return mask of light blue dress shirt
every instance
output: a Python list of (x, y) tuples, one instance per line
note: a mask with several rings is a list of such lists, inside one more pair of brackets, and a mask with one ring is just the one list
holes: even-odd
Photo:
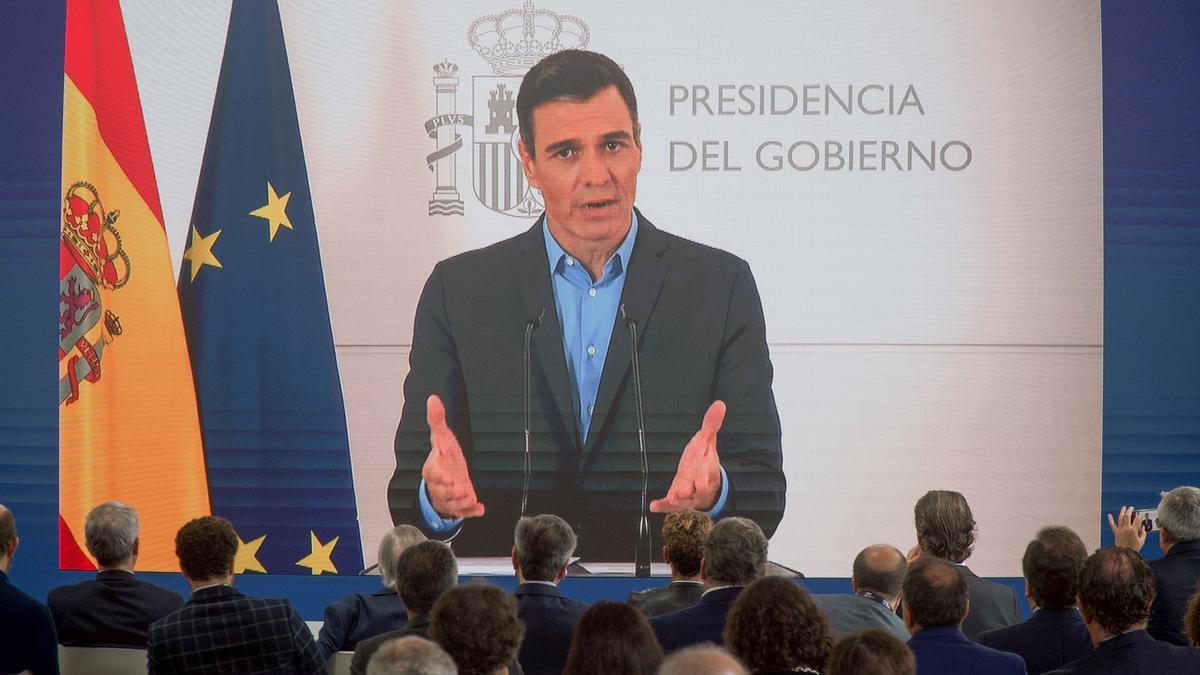
[[(559, 320), (569, 376), (576, 386), (574, 399), (577, 406), (581, 443), (586, 441), (592, 419), (595, 401), (622, 295), (628, 265), (636, 239), (639, 221), (634, 213), (629, 232), (619, 247), (604, 265), (601, 278), (594, 281), (584, 265), (564, 250), (551, 234), (547, 223), (543, 220), (543, 232), (557, 314)], [(439, 533), (451, 532), (462, 523), (462, 519), (446, 519), (437, 514), (430, 504), (423, 479), (418, 493), (422, 514), (429, 529)], [(721, 492), (709, 515), (717, 518), (728, 499), (728, 481), (725, 469), (721, 467)]]

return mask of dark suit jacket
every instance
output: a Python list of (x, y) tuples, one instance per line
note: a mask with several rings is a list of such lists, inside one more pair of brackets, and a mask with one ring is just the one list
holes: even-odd
[(150, 624), (183, 606), (183, 598), (177, 593), (136, 578), (133, 573), (120, 570), (106, 570), (98, 573), (96, 579), (54, 589), (48, 594), (47, 603), (54, 619), (59, 643), (70, 646), (113, 646), (146, 648)]
[(1141, 630), (1116, 636), (1101, 642), (1091, 654), (1051, 672), (1051, 675), (1181, 675), (1185, 673), (1200, 673), (1200, 650), (1174, 645), (1156, 640), (1145, 631)]
[(197, 675), (216, 673), (324, 673), (325, 663), (307, 625), (285, 599), (256, 598), (243, 595), (231, 586), (223, 585), (197, 590), (183, 608), (153, 623), (150, 628), (147, 656), (149, 673), (193, 673)]
[(877, 629), (887, 631), (906, 643), (910, 636), (904, 622), (887, 607), (879, 602), (858, 595), (832, 594), (830, 595), (812, 595), (813, 599), (827, 617), (835, 640), (860, 630), (869, 629)]
[(959, 629), (947, 626), (923, 629), (914, 634), (908, 643), (916, 658), (918, 675), (1024, 675), (1026, 671), (1024, 663), (1020, 656), (986, 647), (970, 641)]
[(411, 635), (424, 638), (428, 637), (430, 622), (428, 615), (417, 615), (405, 627), (389, 631), (362, 639), (354, 649), (350, 670), (353, 675), (364, 675), (366, 671), (372, 656), (383, 644), (391, 640)]
[(1075, 607), (1058, 611), (1037, 608), (1028, 620), (1012, 626), (986, 631), (979, 634), (976, 641), (982, 645), (1023, 656), (1029, 675), (1037, 675), (1057, 668), (1092, 653), (1093, 646), (1080, 612)]
[(58, 675), (58, 656), (54, 625), (49, 609), (11, 584), (5, 572), (0, 570), (0, 673), (16, 673), (27, 669), (36, 675)]
[(722, 645), (722, 635), (728, 611), (741, 590), (741, 587), (727, 587), (713, 590), (703, 595), (694, 606), (678, 610), (650, 618), (649, 622), (665, 653), (669, 653), (694, 644), (710, 642), (716, 645)]
[(559, 673), (565, 664), (576, 625), (588, 606), (583, 603), (564, 597), (556, 587), (538, 583), (520, 584), (514, 593), (518, 603), (518, 616), (525, 625), (526, 629), (517, 660), (524, 672), (533, 675)]
[[(416, 312), (409, 373), (404, 384), (404, 406), (395, 441), (397, 468), (387, 490), (393, 521), (424, 527), (417, 492), (430, 444), (425, 412), (427, 396), (439, 393), (446, 405), (448, 423), (462, 445), (478, 497), (486, 506), (486, 516), (468, 520), (452, 544), (459, 555), (506, 555), (511, 549), (511, 529), (520, 512), (523, 459), (523, 342), (526, 322), (546, 312), (532, 339), (533, 460), (527, 513), (553, 512), (568, 520), (578, 537), (577, 555), (590, 560), (632, 560), (639, 516), (641, 475), (627, 324), (616, 317), (586, 444), (579, 441), (576, 387), (568, 374), (542, 229), (542, 218), (527, 233), (438, 263), (427, 281)], [(639, 351), (648, 447), (650, 499), (665, 495), (675, 473), (681, 451), (700, 426), (704, 412), (714, 399), (725, 400), (729, 410), (718, 439), (718, 453), (729, 478), (729, 500), (722, 514), (752, 517), (770, 537), (783, 514), (785, 487), (778, 415), (771, 387), (772, 376), (761, 304), (748, 264), (733, 255), (662, 232), (641, 214), (621, 299), (639, 330)], [(652, 514), (651, 530), (660, 531), (662, 515)]]
[(323, 656), (327, 659), (336, 651), (354, 651), (360, 641), (388, 631), (403, 629), (408, 623), (407, 610), (395, 591), (385, 588), (370, 594), (353, 594), (332, 603), (324, 609), (324, 624), (320, 630), (317, 642)]
[(695, 605), (698, 601), (703, 591), (703, 583), (696, 581), (675, 581), (668, 585), (629, 593), (627, 603), (637, 608), (647, 617), (651, 617)]
[(1149, 561), (1157, 585), (1157, 595), (1153, 603), (1147, 632), (1156, 639), (1184, 646), (1188, 644), (1183, 628), (1183, 618), (1186, 612), (1188, 599), (1196, 590), (1200, 575), (1200, 539), (1177, 543), (1160, 559)]
[(961, 630), (972, 641), (983, 631), (1014, 625), (1021, 621), (1021, 615), (1016, 594), (1012, 588), (977, 576), (964, 565), (957, 565), (965, 576), (968, 586), (969, 611)]

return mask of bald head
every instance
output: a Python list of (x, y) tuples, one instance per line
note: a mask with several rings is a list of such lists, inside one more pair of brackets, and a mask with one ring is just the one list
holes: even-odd
[(945, 626), (959, 626), (968, 612), (968, 590), (966, 581), (959, 569), (953, 564), (942, 559), (921, 557), (911, 566), (902, 584), (905, 620), (910, 627), (929, 628)]
[(880, 595), (891, 601), (899, 595), (902, 583), (908, 567), (904, 554), (893, 546), (885, 544), (876, 544), (863, 549), (856, 557), (853, 563), (852, 584), (856, 592), (867, 591)]
[(17, 543), (17, 532), (14, 517), (10, 510), (2, 504), (0, 504), (0, 567), (6, 572), (11, 561), (12, 555)]
[(748, 672), (736, 658), (722, 648), (706, 644), (681, 650), (666, 659), (659, 668), (658, 675), (748, 675)]

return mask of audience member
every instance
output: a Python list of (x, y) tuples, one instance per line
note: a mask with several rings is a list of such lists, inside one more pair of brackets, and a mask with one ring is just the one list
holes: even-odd
[(431, 613), (430, 637), (439, 643), (453, 659), (460, 675), (520, 675), (522, 669), (516, 662), (517, 653), (522, 641), (524, 628), (518, 616), (515, 600), (500, 589), (484, 583), (476, 583), (447, 590), (438, 600)]
[(705, 590), (696, 605), (650, 618), (650, 624), (665, 652), (670, 653), (687, 646), (706, 642), (721, 644), (727, 614), (742, 587), (751, 583), (763, 575), (768, 553), (768, 541), (759, 526), (748, 518), (728, 517), (717, 522), (707, 536), (703, 544), (700, 574)]
[(153, 623), (150, 627), (147, 651), (148, 673), (284, 672), (303, 673), (324, 673), (324, 661), (307, 625), (285, 599), (270, 599), (245, 596), (233, 587), (233, 567), (238, 545), (238, 538), (231, 523), (224, 518), (205, 516), (186, 523), (176, 535), (175, 546), (182, 573), (191, 590), (191, 598), (181, 609)]
[(58, 674), (58, 658), (54, 624), (49, 609), (12, 585), (7, 577), (19, 542), (14, 515), (0, 503), (0, 673), (15, 673), (28, 670), (35, 675)]
[(406, 608), (408, 619), (405, 627), (360, 640), (351, 659), (351, 674), (363, 675), (372, 656), (384, 643), (396, 638), (407, 636), (427, 637), (431, 623), (430, 613), (437, 599), (444, 593), (456, 585), (458, 576), (457, 562), (451, 548), (441, 541), (427, 540), (409, 546), (397, 558), (393, 575), (396, 591)]
[(1191, 597), (1188, 603), (1188, 608), (1184, 619), (1185, 629), (1188, 639), (1189, 646), (1194, 647), (1200, 647), (1200, 586), (1198, 586), (1196, 591)]
[(1078, 597), (1080, 609), (1095, 648), (1094, 652), (1052, 672), (1056, 675), (1093, 674), (1125, 675), (1131, 673), (1200, 673), (1200, 651), (1155, 640), (1146, 630), (1155, 594), (1155, 581), (1150, 567), (1136, 551), (1121, 547), (1098, 550), (1083, 563), (1078, 584)]
[(1022, 624), (982, 632), (976, 640), (979, 644), (1023, 656), (1029, 675), (1040, 675), (1091, 653), (1093, 647), (1081, 614), (1075, 606), (1079, 572), (1087, 555), (1085, 545), (1075, 532), (1065, 527), (1048, 527), (1039, 531), (1035, 539), (1029, 543), (1022, 559), (1026, 598), (1034, 613)]
[(408, 620), (408, 614), (403, 602), (396, 591), (395, 568), (400, 554), (407, 548), (426, 539), (425, 535), (415, 526), (402, 524), (385, 534), (379, 546), (377, 561), (384, 588), (369, 594), (355, 593), (328, 605), (324, 611), (324, 620), (317, 642), (327, 660), (336, 651), (353, 651), (359, 641), (389, 631), (404, 629)]
[[(1164, 557), (1149, 562), (1156, 583), (1157, 595), (1151, 613), (1147, 631), (1156, 639), (1180, 645), (1188, 645), (1183, 628), (1183, 619), (1188, 599), (1200, 578), (1200, 489), (1189, 486), (1182, 486), (1161, 494), (1161, 500), (1157, 508), (1157, 520), (1159, 528), (1159, 544), (1164, 553)], [(1141, 552), (1147, 532), (1140, 525), (1141, 519), (1131, 507), (1123, 507), (1115, 522), (1110, 513), (1109, 522), (1115, 536), (1116, 545)]]
[(923, 556), (911, 565), (902, 585), (904, 620), (912, 635), (908, 645), (914, 654), (919, 675), (960, 675), (964, 673), (975, 675), (1025, 675), (1025, 666), (1020, 656), (976, 644), (967, 639), (959, 627), (968, 613), (969, 601), (968, 583), (959, 565), (940, 559)]
[(702, 543), (712, 527), (712, 520), (708, 514), (693, 509), (669, 514), (665, 517), (662, 529), (663, 547), (663, 561), (670, 566), (672, 582), (668, 585), (630, 593), (628, 603), (638, 608), (646, 616), (650, 617), (695, 605), (703, 591), (703, 584), (699, 576)]
[(747, 675), (747, 670), (738, 660), (722, 648), (711, 644), (702, 644), (681, 649), (665, 659), (657, 675)]
[(914, 655), (905, 643), (887, 631), (876, 629), (870, 629), (854, 633), (836, 642), (832, 650), (826, 675), (916, 675), (916, 663)]
[(544, 514), (521, 518), (515, 526), (512, 563), (519, 585), (515, 592), (520, 620), (525, 624), (525, 636), (518, 659), (524, 672), (530, 675), (555, 674), (561, 672), (566, 661), (576, 624), (587, 608), (586, 604), (565, 598), (556, 586), (566, 576), (569, 559), (576, 546), (576, 536), (566, 521), (555, 515)]
[(453, 660), (437, 643), (424, 638), (411, 635), (390, 640), (380, 647), (371, 658), (367, 670), (367, 675), (457, 675), (457, 669)]
[(923, 495), (914, 506), (914, 518), (918, 544), (913, 557), (931, 556), (947, 560), (957, 565), (968, 585), (970, 613), (962, 624), (962, 632), (973, 641), (981, 631), (1018, 624), (1021, 615), (1014, 590), (1007, 586), (978, 577), (962, 563), (973, 553), (977, 527), (970, 508), (963, 495), (957, 492), (941, 490), (932, 490)]
[(792, 672), (823, 673), (833, 642), (828, 622), (807, 591), (788, 579), (776, 576), (760, 578), (745, 588), (734, 602), (729, 612), (723, 634), (725, 647), (742, 661), (751, 672), (756, 674)]
[(839, 639), (859, 630), (877, 628), (890, 632), (903, 642), (910, 636), (903, 622), (895, 613), (900, 594), (901, 583), (907, 570), (907, 562), (903, 553), (894, 547), (886, 544), (878, 544), (865, 548), (853, 560), (851, 583), (852, 594), (813, 595), (813, 599), (828, 618), (834, 638)]
[(631, 675), (654, 675), (663, 661), (663, 653), (645, 617), (630, 605), (611, 601), (601, 601), (584, 612), (576, 627), (563, 673), (567, 675), (610, 675), (615, 673)]
[(133, 571), (137, 559), (139, 546), (139, 523), (136, 511), (128, 505), (118, 501), (109, 501), (92, 509), (85, 520), (85, 545), (95, 559), (99, 570), (95, 579), (53, 589), (48, 596), (47, 603), (54, 619), (59, 643), (64, 645), (79, 646), (113, 646), (145, 648), (151, 623), (183, 607), (183, 598), (177, 593), (136, 578)]

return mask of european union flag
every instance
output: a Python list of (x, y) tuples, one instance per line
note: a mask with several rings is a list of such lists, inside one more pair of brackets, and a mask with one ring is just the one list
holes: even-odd
[(233, 7), (187, 245), (179, 280), (179, 294), (196, 382), (213, 514), (231, 519), (242, 541), (235, 572), (356, 574), (363, 566), (345, 417), (310, 191), (278, 6), (273, 1), (235, 0)]

